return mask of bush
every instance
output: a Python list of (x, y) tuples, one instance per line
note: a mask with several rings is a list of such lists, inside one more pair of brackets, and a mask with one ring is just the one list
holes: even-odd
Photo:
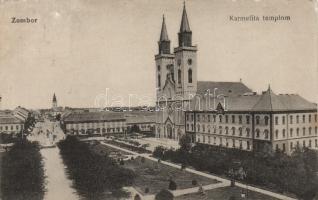
[(136, 194), (134, 198), (134, 200), (141, 200), (141, 198), (139, 194)]
[(145, 191), (146, 194), (149, 193), (149, 188), (147, 187), (146, 186)]
[(153, 157), (157, 158), (162, 159), (164, 155), (164, 153), (166, 150), (167, 149), (162, 146), (158, 146), (156, 147), (155, 148), (153, 152)]
[(171, 180), (170, 179), (169, 186), (169, 190), (176, 190), (177, 189), (177, 185), (175, 181)]
[(38, 144), (24, 140), (16, 142), (8, 152), (4, 153), (1, 159), (1, 163), (0, 167), (1, 173), (1, 186), (0, 199), (15, 199), (42, 200), (45, 192), (44, 171), (42, 161), (42, 157), (40, 153), (40, 149)]
[(156, 200), (173, 200), (174, 197), (172, 193), (169, 191), (165, 189), (162, 190), (158, 193), (156, 194), (155, 199)]
[(122, 158), (120, 161), (120, 165), (124, 165), (124, 162)]
[(198, 184), (197, 180), (192, 180), (192, 185), (195, 186)]

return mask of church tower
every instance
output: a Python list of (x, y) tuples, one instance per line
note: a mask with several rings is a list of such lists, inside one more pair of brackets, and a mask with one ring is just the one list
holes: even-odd
[(56, 109), (57, 107), (57, 101), (55, 93), (54, 92), (52, 103), (52, 109)]
[(185, 4), (184, 3), (181, 22), (180, 29), (178, 35), (178, 47), (174, 48), (175, 60), (176, 65), (175, 69), (176, 79), (176, 94), (182, 97), (186, 100), (190, 100), (196, 93), (197, 89), (197, 46), (192, 46), (192, 31), (191, 31), (187, 15)]
[(170, 41), (168, 35), (165, 21), (165, 17), (163, 16), (160, 38), (158, 42), (158, 53), (155, 57), (156, 65), (156, 81), (157, 95), (157, 99), (158, 99), (164, 95), (163, 93), (163, 89), (167, 80), (170, 81), (174, 81), (174, 72), (173, 68), (174, 60), (174, 56), (170, 51)]

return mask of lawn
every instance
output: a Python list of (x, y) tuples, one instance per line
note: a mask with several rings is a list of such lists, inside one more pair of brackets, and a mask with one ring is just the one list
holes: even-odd
[(198, 184), (206, 185), (211, 184), (219, 182), (218, 181), (210, 179), (197, 175), (191, 173), (180, 169), (175, 168), (156, 162), (146, 159), (142, 162), (141, 156), (133, 160), (125, 161), (124, 167), (128, 168), (133, 170), (137, 176), (135, 179), (133, 186), (137, 190), (144, 195), (147, 187), (149, 190), (149, 194), (153, 194), (157, 193), (162, 189), (168, 189), (169, 183), (169, 179), (175, 181), (177, 185), (177, 189), (184, 189), (193, 187), (197, 187), (192, 184), (192, 180), (196, 180)]
[(184, 195), (177, 197), (174, 198), (174, 200), (207, 200), (205, 199), (214, 200), (228, 200), (232, 199), (239, 200), (248, 200), (246, 199), (253, 200), (277, 200), (276, 198), (261, 194), (261, 193), (254, 192), (249, 190), (248, 193), (248, 197), (242, 198), (241, 195), (242, 188), (236, 187), (225, 187), (223, 188), (219, 188), (211, 190), (205, 191), (205, 195), (204, 195), (197, 193), (190, 194)]

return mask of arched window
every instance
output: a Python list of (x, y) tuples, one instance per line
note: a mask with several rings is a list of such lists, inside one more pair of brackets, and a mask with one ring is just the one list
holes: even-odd
[(178, 69), (178, 84), (181, 84), (181, 71), (182, 70)]
[(267, 116), (265, 116), (264, 120), (265, 118), (265, 125), (267, 126), (269, 122), (269, 117)]
[(256, 116), (256, 124), (258, 125), (260, 122), (260, 117), (258, 116)]
[(232, 135), (235, 135), (235, 127), (232, 127)]
[(242, 128), (240, 126), (239, 131), (239, 136), (242, 136)]
[(188, 72), (188, 83), (192, 83), (192, 69), (189, 69)]
[(258, 129), (256, 129), (256, 137), (259, 138), (260, 136), (260, 130)]
[(225, 134), (228, 134), (228, 127), (225, 127)]
[(250, 135), (250, 129), (248, 128), (246, 128), (246, 137), (249, 137)]
[(161, 77), (162, 76), (158, 75), (158, 86), (160, 89), (161, 85)]

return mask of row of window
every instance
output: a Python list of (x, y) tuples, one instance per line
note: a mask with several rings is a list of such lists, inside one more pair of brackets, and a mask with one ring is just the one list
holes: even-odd
[[(4, 126), (0, 126), (0, 131), (7, 131), (20, 130), (22, 129), (22, 125), (8, 125), (10, 126), (6, 125)], [(21, 129), (20, 128), (21, 126)]]
[[(294, 122), (294, 117), (295, 116), (291, 115), (289, 117), (289, 124), (293, 124)], [(313, 122), (312, 121), (312, 116), (310, 113), (307, 117), (308, 124), (309, 123)], [(281, 124), (285, 124), (286, 122), (286, 117), (284, 116), (282, 116), (281, 120)], [(279, 118), (277, 115), (275, 118), (275, 125), (278, 125), (279, 123)], [(300, 117), (298, 114), (296, 117), (296, 124), (300, 123)], [(306, 123), (306, 115), (302, 115), (302, 123)], [(317, 122), (317, 114), (313, 115), (314, 117), (314, 121)]]
[[(207, 133), (211, 133), (211, 128), (208, 124), (207, 129), (206, 128), (204, 124), (200, 125), (197, 125), (197, 132), (202, 132), (206, 133), (207, 130)], [(225, 127), (224, 129), (224, 133), (227, 135), (230, 134), (234, 136), (236, 133), (236, 129), (237, 128), (233, 127), (230, 129), (229, 127)], [(212, 128), (214, 134), (218, 133), (221, 134), (223, 133), (223, 127), (221, 126), (220, 125), (217, 132), (217, 128), (215, 127)], [(243, 136), (243, 129), (244, 128), (240, 127), (238, 129), (238, 134), (239, 136)], [(247, 128), (245, 130), (246, 137), (250, 137), (250, 130), (251, 129)], [(189, 130), (189, 124), (186, 125), (187, 130)], [(191, 124), (191, 128), (193, 131), (193, 124)], [(202, 126), (202, 130), (201, 128)]]
[(101, 123), (88, 123), (72, 124), (67, 124), (67, 128), (74, 128), (78, 129), (80, 127), (106, 127), (110, 127), (123, 126), (123, 123), (121, 122), (103, 122)]
[[(292, 128), (290, 128), (289, 132), (289, 136), (292, 137), (294, 137), (294, 129)], [(308, 134), (311, 135), (312, 133), (313, 128), (312, 127), (308, 127)], [(282, 137), (285, 138), (286, 136), (286, 130), (284, 129), (282, 129)], [(302, 129), (302, 135), (305, 136), (306, 134), (306, 129), (304, 126)], [(295, 131), (296, 129), (296, 136), (299, 136), (300, 134), (300, 128), (296, 128)], [(277, 140), (279, 134), (279, 130), (275, 130), (275, 136)], [(318, 134), (318, 130), (317, 125), (314, 129), (314, 131), (316, 135)]]
[[(302, 143), (302, 147), (306, 147), (311, 148), (313, 147), (318, 148), (318, 141), (316, 138), (314, 141), (314, 147), (312, 143), (313, 140), (308, 140), (308, 143), (306, 143), (306, 140), (303, 140)], [(299, 147), (297, 148), (301, 147), (300, 145), (300, 141), (296, 141), (296, 143), (292, 142), (290, 142), (290, 149), (295, 149), (293, 148)], [(286, 151), (286, 145), (284, 142), (282, 145), (282, 150), (285, 151)], [(280, 149), (279, 148), (279, 146), (277, 143), (276, 145), (276, 150)]]
[[(196, 142), (201, 143), (211, 144), (216, 145), (222, 146), (224, 145), (227, 147), (229, 147), (243, 149), (243, 141), (241, 140), (230, 139), (226, 138), (218, 137), (214, 137), (202, 135), (203, 136), (199, 135), (196, 138)], [(244, 149), (250, 150), (251, 149), (250, 145), (250, 141), (246, 141)], [(201, 140), (202, 137), (202, 142)]]
[(82, 129), (78, 130), (72, 129), (68, 130), (71, 132), (82, 132), (80, 133), (84, 134), (91, 131), (91, 132), (98, 133), (106, 133), (121, 132), (125, 130), (124, 128), (119, 128), (119, 127), (117, 128), (106, 128), (108, 129), (104, 128), (100, 129), (101, 128), (93, 129)]
[[(228, 116), (230, 115), (225, 115), (223, 118), (223, 115), (219, 115), (218, 118), (218, 122), (221, 123), (224, 121), (226, 123), (230, 123), (228, 122), (234, 123), (238, 122), (240, 124), (244, 123), (243, 122), (243, 117), (244, 116), (240, 115), (237, 117), (234, 115)], [(200, 121), (205, 122), (214, 122), (214, 124), (217, 120), (217, 115), (207, 115), (201, 114), (203, 115), (198, 114), (196, 119), (199, 123)], [(255, 120), (255, 124), (257, 125), (261, 124), (261, 117), (256, 115)], [(268, 125), (269, 123), (269, 118), (268, 116), (264, 116), (264, 125)], [(193, 115), (186, 115), (186, 120), (189, 121), (191, 117), (191, 121), (195, 121)], [(245, 116), (245, 122), (246, 124), (250, 124), (250, 116), (246, 115), (248, 116)], [(292, 124), (294, 123), (293, 118), (294, 118), (291, 114), (289, 117), (289, 123)], [(282, 125), (286, 123), (286, 119), (285, 116), (282, 116), (281, 121)], [(312, 123), (312, 116), (310, 113), (308, 116), (308, 123)], [(275, 125), (279, 125), (279, 118), (277, 115), (275, 118)], [(306, 115), (302, 115), (302, 123), (306, 123)], [(300, 116), (298, 114), (296, 117), (296, 123), (297, 123), (301, 122), (299, 120)], [(317, 121), (317, 114), (314, 115), (314, 119), (316, 123)]]

